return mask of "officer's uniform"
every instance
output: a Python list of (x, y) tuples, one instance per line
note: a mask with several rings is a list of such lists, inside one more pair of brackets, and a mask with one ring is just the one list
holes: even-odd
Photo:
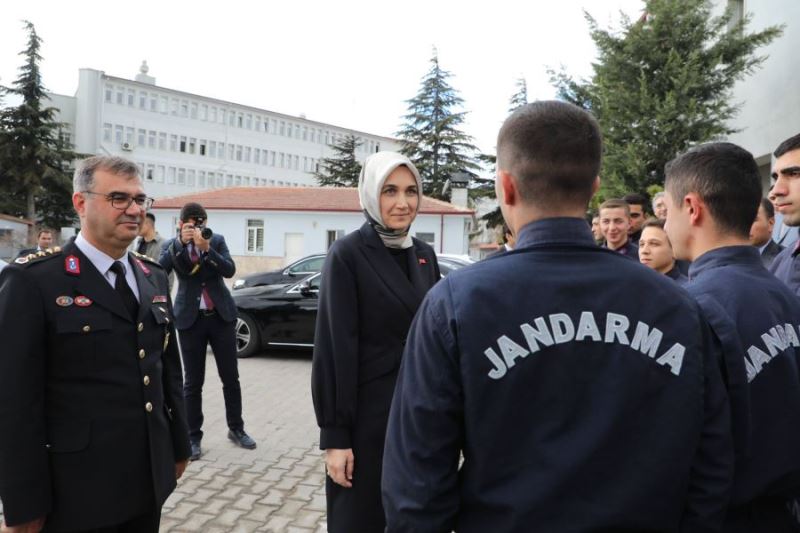
[(0, 492), (7, 524), (20, 524), (47, 515), (47, 531), (73, 531), (111, 526), (145, 514), (157, 513), (176, 485), (175, 464), (190, 455), (182, 396), (182, 374), (164, 270), (147, 256), (126, 255), (138, 286), (139, 313), (134, 321), (119, 294), (72, 240), (63, 248), (19, 259), (0, 274), (0, 336), (4, 344), (0, 357)]
[[(710, 333), (695, 302), (669, 278), (595, 245), (587, 223), (578, 218), (553, 218), (530, 223), (521, 229), (516, 250), (453, 272), (429, 292), (412, 325), (391, 410), (384, 457), (383, 494), (389, 531), (486, 532), (672, 531), (717, 525), (722, 519), (732, 475), (733, 457), (728, 408), (718, 369), (708, 351)], [(459, 451), (463, 451), (463, 464), (458, 471)]]
[(788, 286), (795, 295), (800, 296), (800, 262), (797, 258), (800, 253), (800, 240), (793, 245), (788, 247), (783, 250), (774, 258), (769, 267), (769, 271)]
[(628, 239), (624, 245), (619, 248), (615, 250), (611, 250), (606, 242), (605, 248), (625, 257), (633, 260), (639, 263), (638, 246), (630, 240), (632, 239)]
[(800, 493), (800, 342), (800, 301), (764, 268), (757, 248), (750, 246), (730, 246), (709, 251), (692, 263), (687, 290), (696, 298), (709, 322), (724, 354), (723, 360), (731, 404), (732, 423), (736, 446), (736, 470), (728, 522), (724, 531), (793, 531), (786, 508), (786, 501)]

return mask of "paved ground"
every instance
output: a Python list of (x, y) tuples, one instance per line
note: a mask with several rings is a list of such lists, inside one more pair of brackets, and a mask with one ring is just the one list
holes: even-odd
[(285, 352), (262, 354), (239, 362), (240, 379), (242, 384), (245, 428), (258, 444), (256, 450), (246, 450), (236, 447), (228, 440), (220, 382), (216, 374), (213, 357), (209, 356), (204, 394), (205, 434), (203, 441), (204, 457), (190, 464), (176, 490), (164, 505), (161, 532), (325, 532), (324, 469), (310, 395), (310, 352)]
[(310, 352), (283, 352), (260, 355), (239, 361), (240, 380), (242, 384), (245, 428), (259, 445), (254, 451), (237, 448), (228, 440), (220, 382), (216, 374), (213, 357), (209, 356), (204, 394), (204, 421), (203, 458), (189, 465), (176, 490), (164, 506), (161, 532), (326, 532), (325, 520), (324, 469), (310, 395)]

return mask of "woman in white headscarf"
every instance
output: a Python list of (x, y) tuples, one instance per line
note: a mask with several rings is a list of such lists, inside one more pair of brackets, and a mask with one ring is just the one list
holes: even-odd
[(320, 447), (325, 450), (326, 470), (327, 519), (329, 532), (364, 533), (383, 532), (385, 525), (380, 486), (383, 448), (390, 405), (407, 333), (415, 313), (426, 293), (440, 277), (436, 255), (431, 246), (410, 236), (410, 227), (416, 216), (422, 199), (421, 181), (417, 169), (405, 156), (392, 152), (379, 152), (366, 159), (359, 180), (359, 196), (367, 221), (360, 229), (335, 242), (329, 251), (323, 267), (312, 370), (312, 393), (320, 435)]

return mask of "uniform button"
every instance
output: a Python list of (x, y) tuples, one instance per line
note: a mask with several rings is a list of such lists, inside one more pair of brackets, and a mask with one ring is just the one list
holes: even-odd
[(144, 349), (140, 349), (138, 355), (140, 359), (144, 359), (145, 357), (145, 351)]
[(150, 380), (149, 376), (145, 375), (143, 379), (143, 382), (145, 386), (149, 385), (150, 384)]
[(142, 332), (144, 328), (144, 327), (143, 323), (140, 322), (137, 327), (137, 331), (140, 332)]
[(91, 328), (89, 325), (85, 325), (84, 327), (83, 325), (82, 331), (86, 333), (90, 332)]
[(151, 402), (147, 402), (145, 405), (145, 408), (147, 412), (152, 412), (153, 408), (153, 406)]

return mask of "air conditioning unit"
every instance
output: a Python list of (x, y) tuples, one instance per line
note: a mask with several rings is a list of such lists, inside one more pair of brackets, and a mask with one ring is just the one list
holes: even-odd
[(133, 150), (133, 146), (131, 143), (127, 142), (123, 142), (121, 145), (121, 149), (124, 151), (131, 151)]

